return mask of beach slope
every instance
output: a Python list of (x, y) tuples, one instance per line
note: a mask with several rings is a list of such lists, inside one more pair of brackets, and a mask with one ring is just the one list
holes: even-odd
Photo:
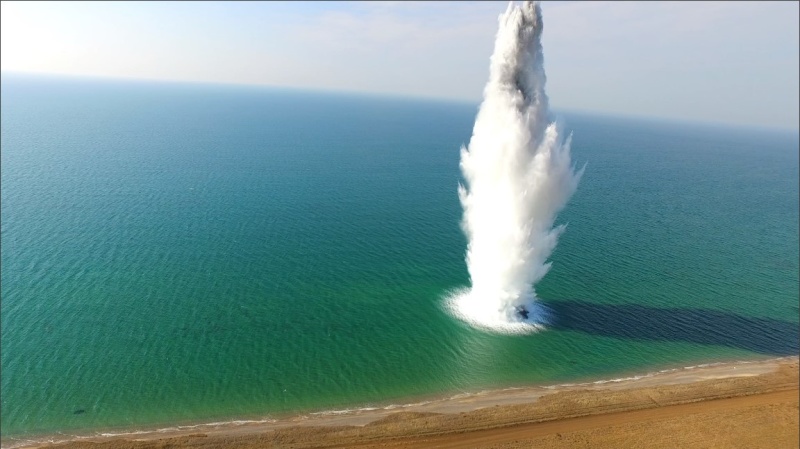
[(798, 357), (747, 363), (733, 363), (670, 371), (621, 381), (597, 382), (556, 387), (533, 387), (485, 392), (407, 406), (400, 411), (381, 409), (338, 414), (321, 414), (290, 418), (268, 423), (210, 427), (116, 437), (88, 438), (52, 445), (36, 445), (30, 447), (111, 449), (124, 448), (318, 448), (323, 447), (394, 448), (430, 447), (447, 448), (631, 448), (713, 448), (745, 447), (750, 448), (800, 448), (798, 396)]

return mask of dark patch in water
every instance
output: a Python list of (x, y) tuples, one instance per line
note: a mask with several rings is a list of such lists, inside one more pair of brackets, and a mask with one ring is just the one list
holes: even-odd
[(796, 323), (766, 318), (757, 318), (706, 309), (655, 308), (633, 304), (617, 305), (608, 305), (579, 301), (561, 301), (547, 303), (553, 314), (552, 328), (556, 329), (580, 331), (588, 334), (637, 340), (682, 341), (710, 345), (720, 345), (765, 354), (781, 356), (796, 355), (800, 352), (800, 326)]
[(85, 409), (78, 409), (73, 412), (73, 414), (77, 415), (85, 413)]

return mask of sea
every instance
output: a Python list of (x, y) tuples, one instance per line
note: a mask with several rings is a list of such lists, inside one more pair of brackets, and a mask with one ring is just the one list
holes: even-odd
[(184, 424), (249, 420), (395, 404), (486, 389), (616, 378), (705, 363), (758, 360), (797, 355), (800, 293), (798, 132), (556, 111), (564, 129), (572, 133), (572, 160), (585, 170), (577, 191), (555, 222), (567, 225), (551, 258), (552, 268), (535, 290), (552, 318), (544, 330), (526, 335), (505, 335), (474, 328), (448, 314), (443, 301), (455, 290), (470, 286), (458, 193), (460, 148), (470, 139), (478, 104), (261, 87), (78, 78), (2, 73), (0, 374), (0, 425), (4, 447), (46, 436), (135, 431)]

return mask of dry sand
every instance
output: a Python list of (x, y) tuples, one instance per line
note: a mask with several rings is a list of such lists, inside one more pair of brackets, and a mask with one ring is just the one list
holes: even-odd
[(117, 449), (122, 448), (348, 448), (400, 448), (423, 447), (452, 448), (734, 448), (800, 448), (798, 357), (790, 357), (766, 361), (730, 363), (666, 371), (638, 378), (552, 387), (535, 387), (499, 390), (463, 395), (395, 408), (306, 415), (267, 422), (201, 425), (116, 436), (87, 437), (53, 445), (32, 444), (24, 447)]

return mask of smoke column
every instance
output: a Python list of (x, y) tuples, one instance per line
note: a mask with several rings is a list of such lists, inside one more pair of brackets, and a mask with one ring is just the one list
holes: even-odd
[(541, 38), (543, 26), (539, 3), (527, 1), (520, 6), (510, 3), (506, 12), (499, 17), (499, 27), (490, 64), (490, 74), (468, 147), (462, 147), (460, 166), (467, 185), (459, 185), (459, 196), (464, 211), (462, 227), (468, 239), (466, 260), (472, 284), (471, 288), (453, 293), (446, 301), (447, 308), (458, 317), (473, 325), (497, 332), (514, 333), (536, 331), (546, 320), (545, 309), (537, 304), (534, 286), (550, 269), (548, 260), (565, 226), (553, 227), (556, 215), (565, 205), (576, 189), (583, 170), (575, 171), (570, 158), (570, 137), (564, 140), (555, 121), (551, 120), (546, 93)]

